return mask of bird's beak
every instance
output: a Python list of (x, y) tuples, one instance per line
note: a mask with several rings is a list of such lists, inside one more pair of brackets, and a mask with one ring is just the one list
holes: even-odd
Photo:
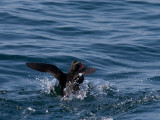
[(84, 66), (82, 62), (81, 64), (81, 68), (85, 67)]

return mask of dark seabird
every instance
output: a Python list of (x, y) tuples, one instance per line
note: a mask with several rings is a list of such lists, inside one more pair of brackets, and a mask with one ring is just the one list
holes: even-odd
[(68, 73), (64, 73), (56, 66), (51, 64), (41, 63), (26, 63), (27, 66), (35, 70), (42, 72), (48, 72), (50, 73), (58, 80), (61, 87), (62, 96), (68, 96), (68, 95), (73, 93), (79, 90), (79, 86), (84, 80), (84, 76), (82, 75), (88, 75), (96, 71), (96, 69), (91, 67), (84, 67), (83, 63), (82, 63), (78, 61), (73, 61), (70, 68)]

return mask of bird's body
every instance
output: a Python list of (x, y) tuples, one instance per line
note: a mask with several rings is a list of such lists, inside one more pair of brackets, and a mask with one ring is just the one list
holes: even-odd
[(61, 87), (62, 96), (70, 94), (78, 90), (79, 90), (79, 86), (82, 82), (83, 83), (84, 78), (83, 74), (85, 75), (90, 74), (94, 72), (95, 72), (95, 68), (88, 67), (84, 67), (82, 63), (78, 61), (73, 61), (70, 68), (68, 73), (63, 73), (57, 66), (49, 64), (41, 63), (26, 63), (27, 66), (35, 70), (42, 72), (48, 72), (50, 73), (58, 80)]

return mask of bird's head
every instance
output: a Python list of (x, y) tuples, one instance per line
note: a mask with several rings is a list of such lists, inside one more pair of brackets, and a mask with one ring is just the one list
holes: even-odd
[(76, 72), (82, 68), (84, 67), (83, 63), (79, 61), (76, 60), (72, 62), (69, 72)]

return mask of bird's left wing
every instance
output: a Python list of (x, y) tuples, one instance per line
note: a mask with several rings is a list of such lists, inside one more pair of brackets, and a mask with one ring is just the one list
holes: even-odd
[(61, 82), (60, 79), (61, 81), (61, 78), (64, 74), (57, 66), (49, 64), (43, 63), (26, 63), (27, 66), (35, 70), (42, 72), (48, 72), (52, 74), (53, 76)]

